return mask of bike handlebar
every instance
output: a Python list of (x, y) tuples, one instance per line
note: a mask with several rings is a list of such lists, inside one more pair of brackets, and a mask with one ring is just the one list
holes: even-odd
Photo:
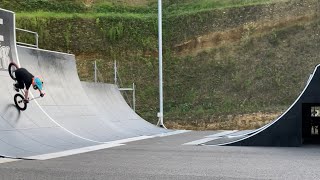
[(39, 96), (35, 97), (28, 100), (31, 101), (35, 99), (41, 98), (41, 96)]

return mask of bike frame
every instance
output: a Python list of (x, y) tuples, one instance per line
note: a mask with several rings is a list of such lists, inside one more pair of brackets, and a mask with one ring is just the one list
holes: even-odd
[[(25, 99), (25, 90), (24, 89), (20, 89), (20, 92)], [(29, 98), (29, 102), (36, 99), (40, 98), (42, 96), (36, 96), (38, 97), (34, 97), (30, 99)], [(20, 103), (24, 100), (20, 101), (17, 101)]]

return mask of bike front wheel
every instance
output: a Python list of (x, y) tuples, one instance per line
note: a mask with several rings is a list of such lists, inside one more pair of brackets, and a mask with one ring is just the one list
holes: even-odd
[(27, 106), (27, 103), (24, 102), (24, 97), (20, 94), (15, 94), (14, 99), (15, 104), (18, 109), (22, 111), (26, 110)]

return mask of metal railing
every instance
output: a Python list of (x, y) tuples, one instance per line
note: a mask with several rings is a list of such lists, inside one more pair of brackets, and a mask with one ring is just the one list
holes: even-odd
[[(132, 91), (132, 104), (129, 102), (128, 102), (131, 107), (135, 112), (136, 110), (136, 92), (135, 84), (133, 83), (131, 88), (119, 88), (118, 87), (119, 91), (124, 91), (124, 92), (128, 91)], [(114, 84), (118, 86), (119, 87), (121, 86), (122, 82), (117, 69), (117, 63), (115, 60), (114, 65)], [(99, 80), (98, 81), (99, 74), (101, 77), (101, 74), (97, 66), (96, 60), (94, 63), (94, 81), (96, 84)], [(126, 96), (128, 101), (130, 100), (125, 92), (125, 96)], [(119, 82), (118, 80), (119, 78)]]
[(132, 108), (135, 112), (136, 110), (136, 104), (135, 89), (135, 85), (133, 82), (132, 87), (133, 88), (119, 88), (120, 91), (132, 91), (132, 97), (133, 99), (132, 98), (133, 104)]
[(17, 44), (25, 46), (36, 47), (34, 48), (39, 48), (39, 36), (37, 32), (35, 32), (23, 29), (17, 28), (15, 29), (18, 31), (20, 31), (28, 33), (33, 34), (35, 38), (35, 44), (30, 44), (21, 42), (17, 42)]

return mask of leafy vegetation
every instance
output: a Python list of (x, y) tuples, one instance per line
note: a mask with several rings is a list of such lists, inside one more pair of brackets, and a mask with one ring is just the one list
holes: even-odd
[(72, 12), (76, 12), (81, 13), (79, 12), (84, 12), (86, 9), (84, 5), (80, 3), (76, 3), (75, 1), (65, 0), (58, 1), (56, 0), (27, 0), (23, 1), (19, 0), (1, 0), (0, 2), (1, 8), (3, 8), (11, 10), (17, 12), (34, 12), (39, 11), (60, 12), (66, 12), (70, 13)]

